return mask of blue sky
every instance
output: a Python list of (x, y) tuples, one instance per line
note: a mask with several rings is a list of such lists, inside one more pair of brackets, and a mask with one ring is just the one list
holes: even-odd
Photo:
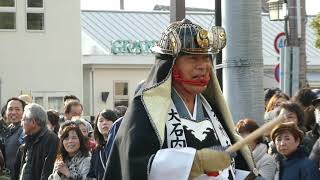
[[(81, 0), (81, 9), (88, 9), (107, 10), (118, 10), (120, 6), (120, 0)], [(170, 4), (170, 0), (124, 0), (125, 9), (128, 10), (152, 10), (155, 4), (165, 5), (169, 5)], [(214, 9), (214, 0), (186, 0), (186, 6), (191, 7), (205, 8)], [(307, 14), (312, 15), (317, 13), (320, 12), (320, 0), (305, 0), (306, 2), (306, 6)]]

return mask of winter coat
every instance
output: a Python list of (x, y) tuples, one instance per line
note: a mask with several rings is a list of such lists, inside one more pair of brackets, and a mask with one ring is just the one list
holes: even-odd
[(85, 180), (87, 179), (87, 175), (89, 171), (90, 167), (90, 163), (91, 157), (90, 155), (86, 157), (87, 156), (83, 156), (81, 152), (78, 152), (75, 156), (70, 159), (66, 160), (65, 163), (68, 168), (70, 172), (70, 176), (68, 179), (65, 175), (61, 174), (55, 167), (53, 173), (49, 176), (48, 180), (71, 180), (69, 179), (76, 180)]
[(111, 149), (113, 143), (119, 128), (123, 119), (123, 117), (121, 117), (115, 121), (112, 125), (109, 131), (108, 136), (107, 142), (104, 148), (104, 153), (106, 154), (106, 158), (108, 159)]
[(12, 180), (16, 180), (19, 179), (19, 176), (22, 176), (24, 180), (47, 180), (49, 176), (52, 172), (58, 148), (59, 140), (56, 134), (50, 131), (46, 128), (43, 128), (41, 131), (31, 136), (25, 136), (25, 144), (21, 145), (18, 151), (17, 155), (17, 159), (15, 163), (15, 169), (12, 175)]
[(14, 164), (16, 160), (16, 155), (19, 148), (22, 143), (23, 145), (23, 137), (24, 135), (22, 126), (20, 124), (15, 126), (13, 126), (12, 124), (8, 126), (9, 131), (5, 140), (5, 149), (4, 156), (5, 154), (6, 167), (10, 170), (11, 174), (14, 170)]
[(259, 174), (267, 180), (273, 180), (276, 170), (276, 162), (273, 156), (272, 156), (268, 154), (267, 153), (268, 148), (266, 144), (262, 143), (259, 143), (252, 152), (254, 160), (256, 164), (256, 167), (259, 172)]
[(0, 119), (0, 148), (3, 153), (4, 156), (5, 154), (4, 155), (5, 149), (5, 145), (4, 145), (6, 137), (9, 131), (8, 127), (7, 126), (4, 121), (4, 119)]
[(319, 169), (320, 165), (320, 137), (315, 143), (311, 152), (309, 156), (309, 160), (310, 159), (316, 162), (316, 163)]
[(312, 130), (308, 131), (306, 134), (304, 139), (308, 141), (311, 147), (311, 151), (312, 150), (317, 140), (319, 139), (320, 135), (320, 128), (319, 124), (315, 124)]
[(107, 160), (106, 155), (104, 152), (103, 146), (102, 148), (96, 149), (92, 152), (92, 155), (90, 163), (90, 169), (88, 174), (87, 177), (92, 178), (96, 178), (97, 180), (101, 180), (103, 177), (105, 170), (106, 162)]
[(290, 155), (288, 157), (284, 157), (279, 154), (278, 155), (276, 161), (277, 159), (277, 169), (276, 173), (275, 180), (316, 180), (320, 179), (320, 173), (314, 161), (308, 159), (307, 154), (301, 147), (298, 147), (298, 149)]

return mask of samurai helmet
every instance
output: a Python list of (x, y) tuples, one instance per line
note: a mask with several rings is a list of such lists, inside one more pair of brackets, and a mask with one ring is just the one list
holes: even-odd
[(226, 44), (226, 37), (225, 30), (221, 27), (214, 26), (207, 30), (193, 23), (189, 19), (184, 19), (181, 21), (173, 22), (166, 28), (162, 34), (160, 41), (157, 45), (151, 49), (154, 53), (171, 55), (175, 57), (182, 54), (216, 54), (220, 52), (224, 48)]

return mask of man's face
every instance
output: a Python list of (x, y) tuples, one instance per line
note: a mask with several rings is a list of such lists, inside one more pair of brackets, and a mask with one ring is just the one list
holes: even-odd
[[(207, 55), (185, 55), (177, 58), (175, 65), (176, 70), (177, 69), (180, 74), (182, 79), (187, 80), (192, 80), (194, 81), (206, 79), (210, 79), (210, 74), (212, 67), (211, 58)], [(206, 85), (204, 86), (200, 86), (173, 81), (173, 86), (177, 89), (178, 93), (180, 89), (186, 90), (188, 92), (194, 94), (198, 94), (204, 91), (207, 87)]]
[(23, 106), (21, 102), (17, 100), (13, 100), (8, 103), (6, 113), (6, 117), (7, 117), (9, 122), (14, 124), (17, 123), (21, 122), (22, 117), (23, 113)]
[(26, 114), (27, 113), (24, 113), (21, 121), (21, 124), (23, 127), (25, 134), (30, 135), (32, 135), (32, 133), (35, 127), (35, 121), (31, 119), (27, 119)]
[(296, 150), (299, 144), (300, 144), (300, 140), (299, 139), (295, 139), (293, 135), (288, 131), (284, 131), (277, 136), (274, 141), (275, 141), (276, 148), (278, 152), (282, 155), (287, 157), (289, 155)]
[(72, 106), (71, 109), (70, 114), (73, 116), (71, 117), (76, 116), (81, 116), (82, 112), (82, 107), (79, 105), (75, 105), (77, 106)]

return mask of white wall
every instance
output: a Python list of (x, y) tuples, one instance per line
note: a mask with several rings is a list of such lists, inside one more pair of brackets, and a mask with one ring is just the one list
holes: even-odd
[(44, 0), (45, 12), (45, 32), (27, 32), (25, 26), (26, 13), (25, 1), (17, 0), (17, 12), (16, 31), (10, 32), (0, 32), (0, 59), (1, 97), (1, 105), (10, 97), (19, 95), (21, 91), (55, 92), (60, 91), (65, 93), (74, 94), (82, 99), (82, 74), (81, 55), (80, 1), (78, 0)]
[[(149, 73), (150, 69), (151, 68), (104, 68), (102, 69), (96, 68), (94, 72), (94, 115), (95, 115), (101, 110), (105, 108), (113, 109), (114, 108), (113, 101), (114, 89), (113, 85), (114, 81), (126, 81), (128, 82), (129, 104), (130, 106), (131, 99), (132, 99), (134, 95), (134, 91), (136, 87), (139, 82), (147, 77)], [(101, 100), (101, 92), (105, 92), (105, 91), (109, 92), (109, 95), (106, 103)]]

